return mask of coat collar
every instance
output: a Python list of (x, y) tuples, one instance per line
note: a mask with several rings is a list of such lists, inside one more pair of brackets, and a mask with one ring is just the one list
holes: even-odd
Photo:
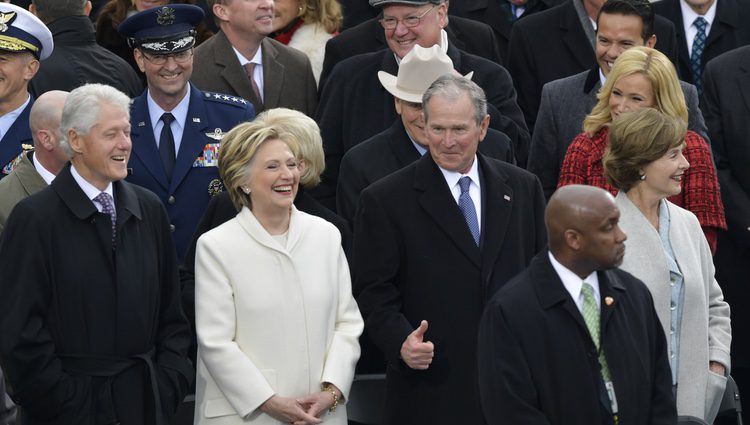
[(248, 207), (243, 207), (236, 217), (240, 225), (247, 233), (252, 238), (258, 243), (268, 248), (290, 257), (294, 248), (300, 239), (301, 235), (304, 230), (300, 221), (301, 213), (293, 204), (290, 213), (290, 220), (287, 238), (287, 247), (282, 247), (276, 240), (260, 223)]
[(742, 56), (739, 63), (739, 70), (737, 79), (741, 95), (745, 102), (747, 110), (750, 110), (750, 47), (744, 47), (742, 51)]
[(39, 191), (47, 187), (47, 183), (36, 170), (32, 159), (33, 151), (23, 154), (15, 171), (11, 175), (18, 179), (18, 181), (21, 185), (26, 193), (30, 195)]
[(420, 158), (419, 152), (415, 148), (405, 129), (402, 121), (400, 117), (397, 117), (392, 126), (388, 129), (386, 131), (384, 135), (386, 143), (396, 159), (400, 169), (412, 163)]
[[(251, 100), (257, 112), (260, 112), (259, 101), (253, 91), (245, 69), (241, 66), (231, 45), (224, 32), (219, 31), (211, 38), (215, 38), (215, 42), (211, 45), (213, 52), (213, 61), (220, 69), (218, 77), (223, 79), (231, 88), (233, 92), (245, 99)], [(264, 78), (265, 76), (265, 63), (266, 59), (264, 56)], [(264, 80), (264, 89), (266, 84)]]
[[(99, 211), (93, 203), (85, 194), (75, 181), (70, 170), (71, 165), (69, 162), (60, 172), (51, 185), (52, 189), (56, 192), (63, 202), (78, 219), (85, 220), (91, 217)], [(123, 181), (113, 182), (113, 189), (115, 196), (115, 205), (117, 212), (117, 225), (118, 229), (132, 216), (140, 220), (143, 214), (140, 203), (134, 189), (127, 183)]]
[(96, 43), (95, 29), (90, 19), (85, 16), (67, 16), (54, 20), (48, 24), (49, 29), (53, 36), (53, 39), (56, 46), (77, 45), (84, 45)]
[(598, 65), (588, 71), (586, 77), (584, 88), (584, 93), (588, 95), (592, 92), (592, 90), (601, 88), (601, 81), (599, 71), (600, 71)]
[[(549, 259), (548, 254), (549, 249), (545, 248), (532, 259), (528, 269), (531, 282), (540, 305), (544, 309), (561, 308), (567, 312), (571, 317), (586, 334), (590, 335), (580, 312), (555, 271)], [(603, 335), (607, 325), (613, 313), (621, 303), (617, 301), (622, 299), (626, 290), (620, 278), (611, 270), (597, 271), (601, 300), (600, 328)], [(611, 304), (606, 302), (607, 298), (612, 300)]]
[(579, 0), (568, 0), (559, 6), (559, 27), (561, 31), (563, 43), (565, 44), (572, 55), (583, 69), (587, 69), (591, 67), (592, 62), (595, 62), (595, 57), (591, 43), (585, 32), (578, 15), (574, 2)]

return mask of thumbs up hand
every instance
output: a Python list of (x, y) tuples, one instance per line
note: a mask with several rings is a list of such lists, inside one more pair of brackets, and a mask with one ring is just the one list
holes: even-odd
[(434, 352), (434, 343), (424, 341), (424, 336), (428, 328), (428, 321), (422, 320), (419, 327), (414, 330), (405, 340), (402, 345), (400, 352), (402, 360), (411, 368), (417, 370), (424, 370), (428, 369), (433, 360)]

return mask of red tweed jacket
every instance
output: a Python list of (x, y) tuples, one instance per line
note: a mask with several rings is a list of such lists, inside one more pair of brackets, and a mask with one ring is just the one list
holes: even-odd
[[(710, 150), (705, 140), (693, 131), (688, 131), (685, 140), (686, 146), (683, 153), (690, 165), (683, 178), (682, 183), (683, 191), (667, 200), (692, 212), (699, 220), (713, 253), (715, 253), (718, 230), (727, 228), (717, 177)], [(619, 190), (607, 183), (603, 170), (602, 159), (608, 143), (608, 127), (603, 127), (592, 138), (583, 133), (577, 136), (569, 147), (563, 162), (557, 187), (573, 184), (585, 184), (600, 187), (615, 195)]]

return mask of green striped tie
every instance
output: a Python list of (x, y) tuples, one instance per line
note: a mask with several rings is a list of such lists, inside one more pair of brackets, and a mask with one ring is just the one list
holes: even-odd
[(588, 282), (583, 282), (581, 292), (583, 295), (583, 306), (582, 311), (583, 317), (592, 338), (599, 353), (599, 361), (601, 368), (601, 372), (604, 382), (611, 382), (609, 370), (603, 350), (600, 349), (600, 312), (595, 298), (593, 292), (593, 288)]

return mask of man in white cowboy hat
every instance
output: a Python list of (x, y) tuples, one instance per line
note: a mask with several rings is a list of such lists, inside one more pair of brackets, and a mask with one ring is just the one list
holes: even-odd
[[(393, 97), (395, 109), (399, 116), (388, 129), (355, 146), (345, 154), (341, 162), (337, 191), (337, 211), (340, 216), (353, 223), (360, 192), (372, 183), (389, 174), (396, 171), (417, 160), (428, 151), (427, 137), (424, 131), (424, 120), (422, 108), (422, 96), (429, 86), (439, 77), (456, 73), (451, 60), (437, 45), (427, 48), (417, 45), (404, 58), (396, 76), (383, 71), (378, 72), (378, 77), (382, 85)], [(479, 146), (479, 151), (488, 156), (512, 163), (516, 162), (510, 139), (503, 133), (489, 128), (485, 139)], [(464, 78), (471, 79), (473, 72), (469, 72)]]
[(24, 144), (31, 145), (32, 139), (29, 127), (29, 115), (33, 100), (28, 91), (28, 84), (39, 69), (40, 61), (47, 58), (53, 50), (52, 35), (43, 22), (29, 12), (12, 4), (0, 3), (0, 179), (11, 173), (17, 166)]
[(354, 229), (354, 291), (370, 337), (387, 359), (385, 417), (384, 423), (391, 425), (481, 425), (485, 424), (479, 400), (477, 369), (477, 337), (480, 318), (485, 304), (504, 283), (523, 269), (546, 242), (543, 219), (544, 199), (539, 180), (529, 172), (477, 152), (479, 142), (486, 134), (489, 123), (485, 94), (477, 84), (460, 76), (442, 75), (423, 94), (425, 132), (430, 152), (413, 163), (373, 183), (361, 192)]
[(466, 53), (449, 42), (444, 28), (448, 21), (446, 0), (370, 0), (370, 4), (382, 8), (383, 13), (380, 21), (389, 49), (348, 58), (335, 66), (322, 89), (316, 116), (316, 120), (320, 126), (326, 154), (326, 167), (321, 185), (316, 190), (314, 195), (326, 205), (335, 205), (335, 192), (341, 158), (351, 147), (388, 128), (397, 116), (391, 96), (377, 81), (377, 71), (384, 71), (395, 75), (404, 56), (415, 46), (429, 47), (438, 44), (452, 60), (454, 68), (462, 75), (474, 70), (473, 81), (483, 89), (486, 94), (491, 119), (490, 127), (506, 133), (513, 142), (519, 164), (524, 164), (530, 136), (521, 112), (516, 102), (516, 95), (509, 74), (502, 66), (483, 58)]

